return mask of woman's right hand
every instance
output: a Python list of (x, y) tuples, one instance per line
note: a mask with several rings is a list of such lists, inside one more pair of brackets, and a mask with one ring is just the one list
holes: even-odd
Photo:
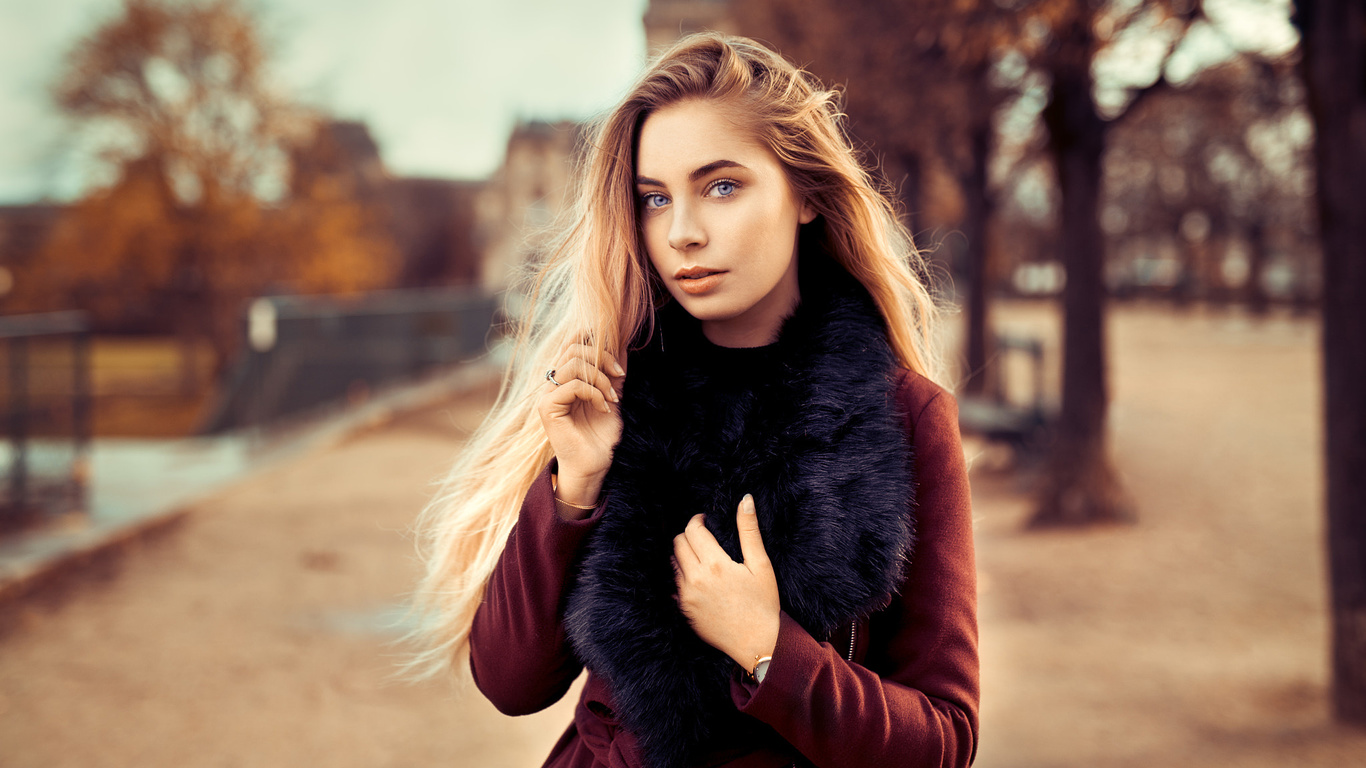
[[(562, 350), (553, 369), (558, 386), (547, 379), (540, 397), (537, 409), (558, 464), (557, 497), (562, 501), (581, 506), (596, 504), (615, 447), (621, 437), (622, 423), (619, 407), (619, 394), (626, 374), (625, 363), (610, 352), (575, 342), (567, 344)], [(594, 357), (600, 353), (599, 366), (593, 366)]]

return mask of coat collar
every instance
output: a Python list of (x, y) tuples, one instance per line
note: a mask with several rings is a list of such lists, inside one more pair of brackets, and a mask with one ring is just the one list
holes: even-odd
[(779, 581), (783, 609), (817, 638), (886, 604), (900, 583), (913, 540), (911, 446), (893, 395), (898, 371), (881, 316), (866, 290), (828, 257), (818, 252), (799, 263), (802, 300), (771, 346), (755, 350), (720, 350), (705, 339), (696, 321), (677, 308), (660, 311), (657, 330), (644, 348), (633, 353), (622, 397), (623, 433), (605, 484), (605, 512), (589, 539), (566, 609), (565, 626), (579, 659), (609, 684), (620, 720), (636, 737), (651, 768), (674, 768), (696, 762), (706, 751), (752, 742), (757, 722), (738, 714), (728, 695), (734, 662), (698, 638), (678, 609), (670, 559), (673, 538), (699, 510), (724, 549), (739, 561), (736, 508), (745, 492), (754, 495), (764, 541)]

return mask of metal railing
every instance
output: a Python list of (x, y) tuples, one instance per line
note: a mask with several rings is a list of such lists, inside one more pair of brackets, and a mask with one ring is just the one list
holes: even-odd
[(496, 298), (471, 288), (386, 291), (351, 299), (317, 296), (279, 296), (256, 299), (247, 313), (246, 350), (230, 374), (216, 407), (200, 431), (214, 433), (243, 427), (267, 425), (323, 407), (357, 399), (382, 386), (410, 379), (482, 355), (497, 307)]
[(90, 346), (90, 325), (84, 313), (74, 311), (0, 317), (0, 400), (4, 434), (0, 457), (0, 529), (19, 527), (49, 515), (84, 509), (92, 426)]

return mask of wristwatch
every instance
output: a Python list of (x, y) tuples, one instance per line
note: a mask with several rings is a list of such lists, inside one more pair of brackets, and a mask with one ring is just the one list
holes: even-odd
[(762, 657), (756, 657), (756, 662), (749, 675), (758, 683), (762, 683), (771, 661), (772, 656), (764, 656)]

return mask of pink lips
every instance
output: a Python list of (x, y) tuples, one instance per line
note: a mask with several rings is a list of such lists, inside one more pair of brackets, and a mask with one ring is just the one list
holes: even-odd
[(714, 289), (721, 281), (721, 276), (726, 272), (699, 266), (680, 269), (675, 272), (674, 277), (678, 282), (680, 289), (691, 295), (699, 295)]

